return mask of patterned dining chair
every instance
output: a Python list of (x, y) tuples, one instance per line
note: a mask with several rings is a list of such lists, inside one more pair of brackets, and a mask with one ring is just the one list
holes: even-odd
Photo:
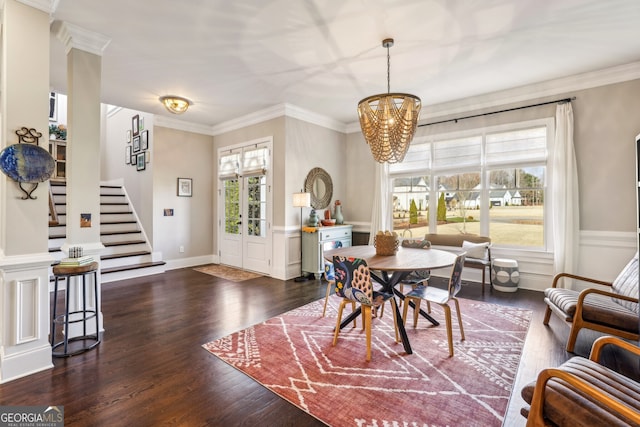
[(448, 285), (448, 289), (441, 289), (429, 286), (420, 285), (405, 295), (405, 302), (403, 312), (403, 321), (406, 325), (407, 314), (410, 300), (414, 303), (414, 321), (413, 326), (417, 328), (417, 324), (420, 308), (420, 304), (422, 300), (440, 305), (444, 309), (446, 323), (449, 352), (449, 357), (454, 356), (451, 311), (449, 301), (453, 300), (455, 304), (461, 336), (461, 340), (465, 340), (464, 332), (458, 300), (456, 296), (461, 288), (461, 276), (465, 259), (465, 254), (463, 253), (456, 257), (455, 261), (452, 267)]
[[(328, 302), (331, 291), (335, 286), (335, 272), (333, 266), (333, 262), (325, 260), (324, 265), (324, 277), (327, 282), (326, 293), (323, 312), (322, 317), (325, 317)], [(323, 250), (329, 250), (343, 247), (342, 242), (338, 241), (333, 242), (327, 242), (323, 248)]]
[(336, 289), (336, 294), (343, 298), (338, 309), (338, 315), (333, 342), (333, 346), (337, 345), (338, 336), (340, 332), (340, 326), (344, 307), (347, 303), (354, 302), (360, 303), (361, 311), (366, 337), (366, 360), (371, 361), (372, 307), (381, 305), (387, 300), (391, 300), (393, 308), (395, 336), (396, 342), (400, 342), (397, 326), (395, 299), (392, 294), (385, 293), (374, 291), (370, 275), (369, 267), (364, 259), (333, 256), (333, 263), (335, 271)]
[[(325, 259), (324, 270), (324, 276), (327, 283), (326, 293), (322, 317), (325, 316), (329, 298), (332, 289), (335, 289), (335, 271), (333, 266), (333, 262), (327, 261)], [(352, 311), (355, 311), (356, 308), (355, 301), (352, 301)], [(353, 325), (354, 329), (357, 325), (357, 322), (354, 318)]]

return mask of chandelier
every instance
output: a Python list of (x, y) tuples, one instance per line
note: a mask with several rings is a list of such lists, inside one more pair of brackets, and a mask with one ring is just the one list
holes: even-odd
[(362, 132), (375, 160), (380, 163), (397, 163), (402, 162), (408, 149), (415, 132), (421, 106), (421, 100), (417, 96), (403, 93), (390, 93), (390, 60), (389, 49), (394, 43), (394, 39), (386, 39), (382, 41), (382, 46), (387, 49), (387, 93), (369, 96), (358, 103), (358, 113)]
[(181, 114), (187, 111), (188, 107), (193, 104), (190, 100), (179, 96), (167, 95), (159, 98), (160, 101), (165, 107), (168, 111), (174, 114)]

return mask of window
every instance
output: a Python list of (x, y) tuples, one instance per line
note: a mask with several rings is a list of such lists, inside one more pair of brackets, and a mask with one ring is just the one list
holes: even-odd
[(495, 245), (527, 248), (546, 249), (546, 194), (549, 144), (552, 140), (552, 119), (477, 130), (458, 135), (447, 135), (414, 139), (403, 163), (389, 165), (393, 202), (393, 228), (399, 235), (419, 237), (427, 233), (453, 234), (464, 233), (489, 235)]

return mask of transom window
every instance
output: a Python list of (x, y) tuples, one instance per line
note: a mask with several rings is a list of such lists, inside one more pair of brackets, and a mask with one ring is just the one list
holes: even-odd
[(447, 135), (417, 138), (412, 143), (403, 163), (389, 165), (393, 202), (393, 229), (405, 237), (420, 237), (427, 233), (453, 234), (464, 233), (489, 235), (494, 245), (546, 249), (547, 221), (546, 215), (549, 209), (545, 207), (548, 169), (548, 154), (552, 140), (552, 119), (481, 129), (460, 135)]

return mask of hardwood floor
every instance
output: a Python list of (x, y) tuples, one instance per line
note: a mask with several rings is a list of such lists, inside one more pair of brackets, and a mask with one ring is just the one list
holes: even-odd
[[(53, 369), (0, 385), (0, 401), (2, 405), (64, 405), (65, 426), (149, 426), (168, 425), (191, 426), (314, 426), (323, 424), (272, 393), (248, 377), (206, 352), (201, 345), (322, 297), (327, 286), (319, 281), (298, 282), (261, 278), (235, 283), (189, 269), (179, 269), (158, 275), (104, 284), (102, 292), (102, 309), (106, 331), (101, 344), (89, 352), (66, 359), (55, 359)], [(521, 407), (520, 388), (545, 367), (558, 365), (572, 355), (563, 351), (569, 329), (554, 317), (549, 328), (542, 325), (544, 306), (541, 293), (523, 290), (513, 293), (500, 293), (487, 288), (483, 297), (478, 283), (465, 283), (459, 297), (532, 309), (533, 316), (505, 423), (508, 427), (524, 425), (526, 420), (518, 413)], [(579, 341), (577, 351), (586, 354), (589, 344)]]

